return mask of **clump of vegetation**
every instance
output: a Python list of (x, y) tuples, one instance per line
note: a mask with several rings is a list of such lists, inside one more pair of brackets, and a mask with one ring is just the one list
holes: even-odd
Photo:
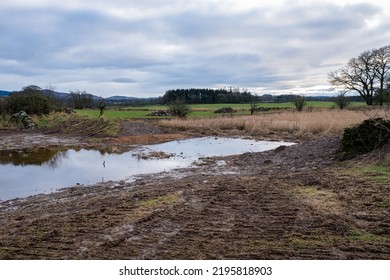
[(168, 106), (170, 112), (172, 116), (175, 116), (181, 118), (185, 118), (190, 111), (190, 107), (183, 101), (180, 99), (176, 99), (175, 101), (171, 102)]
[(390, 120), (386, 120), (382, 118), (378, 118), (372, 119), (372, 118), (364, 121), (360, 124), (350, 128), (345, 128), (342, 141), (342, 159), (348, 159), (360, 154), (363, 154), (374, 150), (390, 142)]
[(8, 102), (6, 98), (4, 98), (0, 97), (0, 113), (1, 117), (3, 117), (4, 118), (8, 112)]
[(296, 96), (293, 102), (294, 105), (299, 112), (301, 112), (306, 104), (305, 98), (302, 96)]
[(335, 97), (334, 102), (339, 109), (342, 110), (347, 107), (350, 103), (350, 100), (345, 96), (345, 92), (339, 94)]
[(40, 116), (33, 116), (32, 118), (34, 122), (39, 127), (51, 133), (63, 133), (75, 136), (80, 135), (92, 137), (113, 137), (117, 136), (119, 129), (119, 122), (114, 120), (106, 119), (103, 117), (99, 118), (77, 114), (56, 113), (52, 113), (52, 114)]
[(17, 113), (23, 111), (30, 115), (34, 114), (36, 115), (49, 114), (51, 110), (51, 103), (48, 97), (41, 93), (41, 89), (31, 86), (25, 88), (21, 91), (12, 93), (8, 98), (8, 108), (12, 114)]

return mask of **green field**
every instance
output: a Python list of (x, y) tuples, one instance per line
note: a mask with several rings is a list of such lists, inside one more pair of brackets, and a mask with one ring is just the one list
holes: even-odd
[[(104, 117), (110, 119), (118, 119), (141, 118), (167, 118), (165, 117), (160, 117), (146, 116), (155, 110), (166, 110), (168, 106), (160, 106), (125, 107), (109, 107), (104, 113)], [(224, 107), (230, 107), (236, 110), (238, 115), (246, 115), (250, 114), (250, 104), (190, 104), (191, 111), (187, 117), (193, 118), (202, 117), (214, 117), (220, 115), (213, 112)], [(290, 102), (283, 103), (258, 103), (256, 107), (260, 108), (260, 107), (274, 110), (281, 109), (293, 109), (294, 105)], [(333, 102), (317, 101), (308, 101), (305, 107), (320, 108), (331, 108), (336, 106)], [(99, 117), (99, 110), (95, 109), (83, 109), (81, 110), (76, 110), (77, 113), (95, 118)], [(354, 103), (349, 106), (361, 106), (365, 103)]]

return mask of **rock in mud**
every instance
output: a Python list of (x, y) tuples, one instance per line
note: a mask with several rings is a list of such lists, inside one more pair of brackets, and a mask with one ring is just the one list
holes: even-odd
[(20, 129), (23, 129), (32, 130), (36, 129), (36, 126), (32, 121), (31, 117), (24, 111), (20, 111), (19, 113), (16, 113), (11, 116), (11, 120), (15, 121)]

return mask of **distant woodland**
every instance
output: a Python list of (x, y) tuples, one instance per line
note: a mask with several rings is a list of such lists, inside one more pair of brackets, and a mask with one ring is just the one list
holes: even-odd
[(199, 89), (194, 88), (190, 89), (184, 89), (168, 90), (162, 98), (162, 103), (167, 104), (179, 99), (184, 102), (188, 104), (204, 104), (227, 103), (248, 103), (253, 101), (254, 97), (251, 93), (246, 90), (240, 91), (240, 88), (218, 89)]

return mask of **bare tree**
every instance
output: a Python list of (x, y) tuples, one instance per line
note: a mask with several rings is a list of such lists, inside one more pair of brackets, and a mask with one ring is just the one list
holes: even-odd
[(347, 91), (357, 91), (364, 99), (368, 105), (373, 105), (375, 98), (378, 97), (379, 104), (383, 106), (386, 81), (388, 79), (390, 71), (390, 45), (381, 48), (365, 51), (360, 54), (357, 58), (351, 58), (345, 66), (333, 72), (329, 73), (329, 82), (333, 85), (342, 87)]
[(389, 45), (374, 51), (375, 61), (375, 70), (376, 72), (379, 85), (377, 92), (378, 101), (380, 105), (384, 104), (386, 98), (385, 93), (386, 79), (387, 81), (389, 77), (388, 75), (390, 71), (390, 45)]
[(358, 58), (354, 58), (350, 59), (347, 65), (338, 70), (329, 73), (329, 82), (333, 85), (338, 86), (342, 86), (348, 91), (357, 91), (364, 99), (368, 105), (373, 105), (373, 98), (375, 91), (374, 82), (375, 84), (376, 73), (374, 65), (374, 56), (372, 51), (366, 51), (361, 53)]
[(103, 115), (106, 108), (106, 103), (104, 98), (100, 97), (98, 101), (98, 107), (100, 110), (99, 117), (97, 118), (101, 118)]

